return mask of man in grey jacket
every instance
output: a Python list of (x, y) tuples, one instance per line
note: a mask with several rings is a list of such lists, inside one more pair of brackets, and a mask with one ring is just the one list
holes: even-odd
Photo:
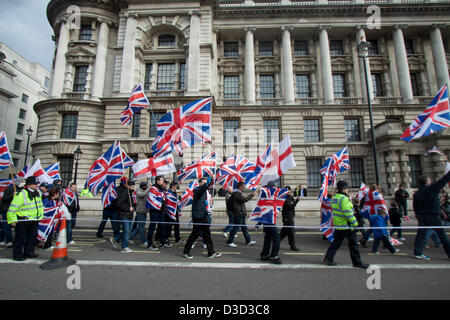
[(147, 214), (149, 210), (146, 207), (146, 201), (149, 190), (147, 183), (148, 182), (142, 181), (136, 189), (136, 216), (135, 220), (137, 224), (137, 228), (133, 230), (130, 236), (130, 241), (134, 241), (133, 240), (138, 233), (141, 241), (141, 247), (147, 248), (148, 246), (147, 238), (145, 233), (145, 229)]

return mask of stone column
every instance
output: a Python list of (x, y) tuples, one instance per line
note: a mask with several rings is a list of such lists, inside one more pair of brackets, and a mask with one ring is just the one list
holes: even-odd
[(120, 93), (123, 94), (129, 95), (132, 89), (133, 85), (133, 77), (135, 58), (135, 40), (137, 20), (137, 15), (129, 13), (127, 17), (123, 54), (121, 74), (120, 87)]
[(324, 96), (324, 104), (330, 104), (334, 103), (333, 81), (332, 72), (330, 53), (329, 46), (328, 34), (327, 30), (328, 30), (332, 27), (328, 25), (320, 25), (319, 28), (320, 57), (321, 61), (322, 77)]
[(200, 53), (200, 13), (197, 11), (191, 11), (189, 42), (188, 70), (187, 85), (187, 95), (198, 95), (199, 91), (199, 75)]
[(436, 74), (438, 89), (440, 89), (444, 84), (450, 85), (448, 69), (445, 50), (443, 44), (440, 28), (443, 25), (438, 25), (434, 24), (432, 30), (430, 31), (430, 35), (433, 57), (435, 66)]
[(285, 104), (295, 104), (294, 78), (293, 67), (290, 31), (293, 30), (293, 26), (284, 26), (281, 28), (282, 32), (282, 48), (283, 66), (282, 70), (283, 74), (283, 88), (284, 98)]
[(108, 48), (109, 28), (107, 21), (100, 21), (99, 36), (97, 43), (96, 59), (94, 67), (94, 78), (92, 88), (92, 98), (101, 98), (103, 95), (104, 87), (105, 83), (106, 65), (107, 52)]
[(255, 30), (255, 28), (245, 28), (246, 32), (245, 45), (245, 56), (244, 61), (245, 59), (244, 82), (244, 92), (245, 104), (256, 104), (256, 96), (255, 73), (255, 63), (254, 58), (255, 60), (254, 47), (254, 40), (253, 33)]
[[(367, 92), (366, 84), (366, 76), (364, 66), (364, 59), (360, 58), (359, 57), (359, 51), (358, 53), (360, 77), (360, 78), (362, 93), (364, 98), (364, 102), (367, 103), (367, 93), (368, 91), (370, 100), (373, 101), (373, 87), (371, 73), (370, 64), (368, 54), (366, 60), (366, 64), (368, 80), (368, 85), (369, 87)], [(362, 26), (358, 24), (356, 34), (356, 44), (359, 45), (359, 43), (366, 40), (365, 32)]]
[(406, 103), (413, 103), (413, 95), (409, 69), (407, 56), (402, 29), (406, 27), (402, 25), (394, 25), (393, 37), (394, 43), (395, 55), (397, 66), (398, 77), (398, 81), (400, 89), (400, 93), (402, 97), (402, 101)]
[(66, 21), (62, 20), (61, 23), (56, 55), (52, 82), (52, 86), (50, 92), (50, 97), (55, 98), (61, 98), (63, 92), (65, 72), (66, 70), (66, 59), (65, 55), (68, 51), (69, 35), (69, 30)]

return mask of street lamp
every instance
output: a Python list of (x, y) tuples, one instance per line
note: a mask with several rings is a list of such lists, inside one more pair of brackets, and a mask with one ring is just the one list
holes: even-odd
[(361, 41), (357, 46), (358, 54), (359, 58), (363, 59), (364, 70), (365, 74), (365, 78), (367, 97), (367, 101), (369, 109), (370, 121), (372, 140), (373, 154), (374, 158), (375, 170), (376, 180), (376, 184), (379, 185), (379, 174), (377, 158), (377, 154), (375, 138), (373, 120), (371, 100), (371, 96), (369, 90), (370, 90), (369, 85), (369, 77), (367, 67), (367, 61), (369, 49), (371, 46), (370, 42), (365, 41)]
[(74, 151), (75, 165), (74, 183), (76, 183), (77, 179), (78, 167), (79, 161), (81, 157), (82, 152), (80, 148), (80, 146), (79, 145), (75, 151)]
[(26, 151), (25, 155), (24, 166), (28, 165), (27, 164), (28, 150), (29, 146), (30, 138), (32, 135), (33, 131), (30, 125), (29, 129), (26, 130), (26, 133), (28, 137), (27, 140)]

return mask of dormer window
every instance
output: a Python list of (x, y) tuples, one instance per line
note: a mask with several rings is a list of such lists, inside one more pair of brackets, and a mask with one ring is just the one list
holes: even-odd
[(158, 46), (161, 47), (175, 47), (175, 41), (176, 39), (174, 35), (160, 35), (158, 38)]

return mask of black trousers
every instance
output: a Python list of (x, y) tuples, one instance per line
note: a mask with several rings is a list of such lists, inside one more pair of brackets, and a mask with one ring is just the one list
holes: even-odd
[[(166, 236), (167, 240), (169, 238), (173, 227), (174, 231), (175, 242), (177, 242), (181, 239), (180, 236), (180, 232), (179, 217), (178, 212), (177, 212), (175, 221), (170, 218), (166, 213), (165, 217), (165, 221), (168, 222), (169, 222), (166, 226)], [(175, 222), (175, 224), (172, 223)]]
[(199, 219), (193, 219), (193, 229), (187, 241), (183, 252), (189, 254), (193, 243), (199, 236), (201, 231), (203, 241), (207, 245), (208, 256), (214, 255), (214, 249), (211, 237), (210, 225), (206, 217)]
[(280, 232), (280, 242), (287, 236), (290, 247), (292, 248), (296, 247), (295, 242), (295, 228), (293, 228), (294, 224), (294, 219), (290, 219), (286, 220), (283, 220), (283, 227)]
[(269, 226), (264, 226), (263, 230), (264, 234), (264, 240), (263, 249), (261, 253), (260, 254), (261, 258), (274, 258), (278, 257), (279, 250), (280, 246), (280, 235), (276, 226), (274, 225), (267, 225)]
[(13, 243), (13, 259), (22, 258), (25, 256), (34, 254), (35, 248), (37, 242), (38, 226), (38, 222), (32, 221), (19, 220), (16, 224), (15, 231), (15, 235)]
[[(440, 216), (423, 215), (417, 216), (418, 222), (419, 227), (431, 227), (435, 226), (437, 227), (442, 226), (442, 221)], [(426, 231), (429, 230), (426, 228), (418, 229), (414, 245), (414, 255), (418, 256), (422, 255), (424, 244)], [(446, 234), (445, 229), (441, 228), (432, 228), (436, 233), (439, 238), (448, 257), (450, 258), (450, 243)]]
[(347, 239), (350, 255), (353, 265), (358, 265), (362, 264), (362, 262), (358, 247), (357, 240), (356, 231), (352, 230), (339, 230), (335, 229), (334, 234), (334, 240), (330, 245), (325, 255), (325, 259), (332, 262), (334, 258), (344, 239)]

